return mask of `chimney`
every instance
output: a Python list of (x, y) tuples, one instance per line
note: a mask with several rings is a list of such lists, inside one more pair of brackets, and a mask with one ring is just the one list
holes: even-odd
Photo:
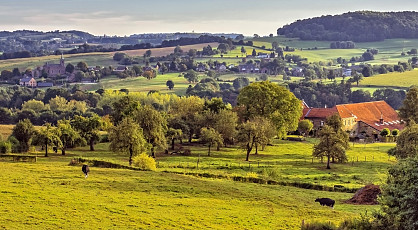
[(379, 120), (380, 122), (380, 124), (384, 124), (383, 114), (381, 112), (381, 116)]

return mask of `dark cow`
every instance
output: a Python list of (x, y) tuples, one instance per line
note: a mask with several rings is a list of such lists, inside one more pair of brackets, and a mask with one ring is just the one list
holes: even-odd
[(82, 167), (82, 171), (85, 175), (85, 179), (86, 178), (88, 177), (88, 173), (90, 172), (89, 166), (87, 165), (83, 165)]
[(56, 154), (58, 152), (58, 148), (54, 146), (53, 149), (53, 150)]
[(333, 200), (329, 198), (318, 198), (314, 201), (317, 202), (321, 203), (320, 204), (320, 205), (325, 206), (325, 205), (333, 208), (335, 203), (335, 200)]

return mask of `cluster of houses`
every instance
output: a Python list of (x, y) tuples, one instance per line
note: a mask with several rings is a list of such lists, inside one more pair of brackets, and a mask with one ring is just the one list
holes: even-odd
[(307, 104), (303, 102), (303, 114), (301, 119), (306, 119), (311, 121), (314, 126), (314, 132), (321, 129), (327, 118), (335, 114), (336, 114), (342, 118), (344, 129), (348, 132), (350, 137), (354, 139), (360, 139), (372, 138), (373, 140), (377, 140), (381, 138), (379, 134), (385, 127), (392, 131), (395, 129), (402, 130), (404, 126), (397, 113), (391, 106), (384, 101), (375, 101), (373, 102), (369, 102), (337, 105), (331, 108), (310, 108)]

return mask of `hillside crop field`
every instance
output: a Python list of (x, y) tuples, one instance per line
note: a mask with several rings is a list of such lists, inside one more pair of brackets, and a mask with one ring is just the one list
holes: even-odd
[[(95, 84), (84, 84), (79, 87), (83, 90), (94, 91), (102, 88), (108, 90), (108, 89), (113, 90), (127, 89), (131, 92), (148, 92), (151, 90), (157, 90), (161, 93), (174, 93), (178, 95), (185, 95), (186, 90), (189, 85), (186, 79), (182, 76), (179, 77), (179, 73), (167, 73), (165, 74), (160, 74), (155, 78), (149, 80), (141, 76), (133, 78), (129, 77), (125, 79), (121, 79), (115, 76), (112, 76), (101, 79), (99, 83)], [(169, 90), (165, 83), (169, 80), (172, 80), (175, 84), (173, 90)]]
[[(174, 52), (175, 47), (166, 47), (162, 48), (154, 48), (150, 49), (152, 53), (151, 56), (164, 56), (169, 55), (169, 54)], [(191, 49), (202, 50), (204, 46), (205, 47), (209, 45), (213, 48), (217, 48), (218, 44), (219, 43), (203, 43), (199, 44), (191, 45), (180, 46), (184, 53)], [(148, 49), (141, 49), (137, 50), (133, 50), (117, 51), (118, 52), (126, 53), (127, 55), (132, 56), (143, 56), (143, 55)], [(111, 55), (114, 56), (112, 55), (116, 52), (112, 52)]]
[[(70, 63), (74, 65), (81, 61), (86, 62), (90, 66), (114, 66), (119, 64), (113, 60), (113, 56), (115, 52), (103, 53), (105, 52), (97, 52), (95, 53), (90, 53), (72, 54), (64, 55), (64, 57), (66, 64)], [(60, 55), (51, 55), (49, 56), (36, 57), (28, 58), (12, 59), (6, 60), (0, 60), (0, 71), (7, 69), (7, 70), (11, 70), (14, 68), (18, 68), (22, 70), (25, 70), (29, 68), (35, 68), (43, 65), (47, 62), (55, 63), (59, 63)], [(164, 56), (174, 52), (174, 47), (167, 47), (163, 48), (151, 48), (152, 56)], [(186, 52), (191, 49), (202, 50), (203, 47), (210, 45), (215, 49), (219, 43), (204, 43), (193, 45), (181, 46), (182, 50)], [(119, 51), (127, 54), (130, 56), (142, 56), (147, 49), (141, 49), (139, 50), (133, 50)]]
[[(66, 156), (52, 153), (50, 158), (39, 157), (37, 163), (16, 163), (0, 160), (0, 179), (2, 183), (0, 190), (2, 201), (0, 205), (0, 228), (13, 229), (53, 229), (57, 228), (76, 229), (87, 225), (96, 228), (114, 229), (139, 228), (170, 229), (174, 228), (189, 229), (298, 229), (302, 221), (309, 222), (325, 220), (337, 223), (366, 211), (376, 210), (378, 206), (364, 206), (344, 204), (343, 201), (349, 199), (353, 194), (349, 193), (329, 192), (296, 188), (286, 186), (257, 184), (245, 182), (236, 182), (226, 179), (209, 179), (168, 172), (162, 167), (155, 172), (149, 172), (92, 167), (89, 177), (85, 179), (80, 166), (68, 166), (70, 159), (82, 154), (84, 157), (105, 158), (109, 160), (120, 161), (128, 157), (108, 152), (106, 144), (99, 144), (97, 152), (88, 152), (85, 147), (71, 152)], [(313, 201), (319, 197), (330, 197), (336, 200), (335, 210), (321, 206)], [(223, 157), (232, 159), (234, 154), (227, 151), (215, 153), (213, 157), (218, 160)], [(291, 161), (286, 160), (284, 156), (275, 155), (276, 160), (291, 165)], [(173, 161), (178, 161), (182, 158), (187, 162), (187, 157), (172, 157)], [(161, 156), (156, 161), (163, 161)]]
[(414, 70), (412, 71), (408, 71), (401, 73), (396, 72), (378, 75), (370, 77), (364, 78), (363, 79), (360, 83), (360, 85), (366, 86), (367, 85), (383, 87), (385, 86), (392, 87), (403, 87), (407, 88), (413, 85), (418, 85), (418, 70)]

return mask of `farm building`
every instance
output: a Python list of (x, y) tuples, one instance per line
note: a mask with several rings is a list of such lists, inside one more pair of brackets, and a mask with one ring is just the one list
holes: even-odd
[(369, 137), (377, 140), (381, 131), (385, 128), (391, 130), (395, 129), (402, 130), (404, 126), (401, 122), (396, 111), (384, 101), (376, 101), (374, 102), (369, 102), (350, 104), (345, 104), (337, 105), (332, 108), (311, 108), (304, 106), (302, 118), (307, 119), (312, 121), (314, 125), (314, 130), (318, 130), (324, 125), (327, 118), (332, 115), (337, 113), (341, 117), (345, 130), (350, 133), (350, 137), (362, 139)]

